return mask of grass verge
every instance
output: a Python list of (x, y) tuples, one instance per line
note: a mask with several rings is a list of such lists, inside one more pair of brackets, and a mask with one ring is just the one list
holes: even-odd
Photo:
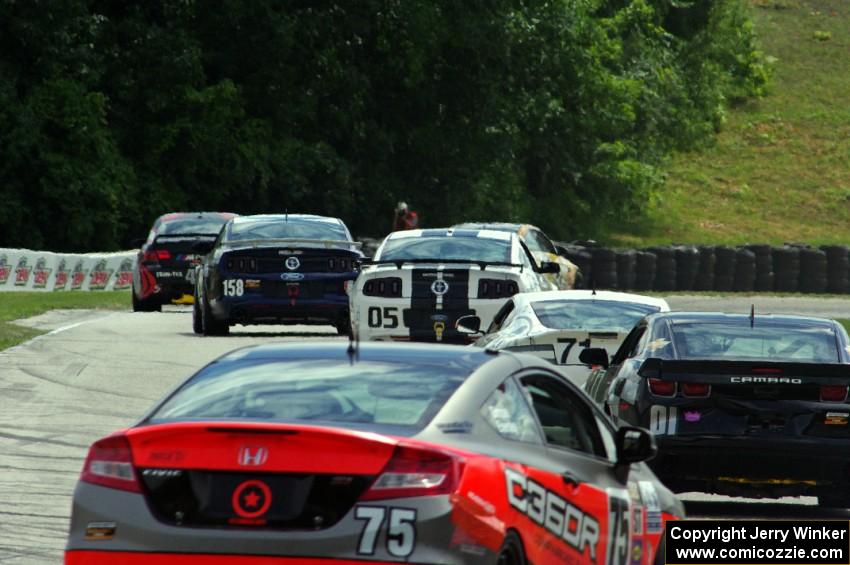
[(15, 325), (11, 321), (38, 315), (51, 310), (62, 309), (97, 309), (120, 310), (128, 309), (131, 303), (129, 291), (95, 292), (75, 292), (0, 292), (0, 351), (21, 343), (46, 332)]

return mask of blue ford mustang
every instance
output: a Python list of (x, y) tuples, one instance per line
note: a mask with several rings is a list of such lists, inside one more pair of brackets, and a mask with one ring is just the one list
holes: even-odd
[(227, 335), (232, 324), (333, 324), (340, 333), (349, 333), (347, 284), (356, 278), (362, 255), (344, 223), (339, 219), (319, 216), (286, 214), (236, 217), (224, 226), (212, 250), (197, 268), (193, 317), (193, 328), (196, 333), (207, 335)]

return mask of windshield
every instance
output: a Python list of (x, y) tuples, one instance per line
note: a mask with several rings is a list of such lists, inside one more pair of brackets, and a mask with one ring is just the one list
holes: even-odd
[(544, 326), (555, 329), (601, 330), (609, 331), (628, 332), (633, 328), (635, 324), (647, 314), (660, 311), (659, 307), (650, 305), (617, 301), (595, 300), (553, 300), (532, 303), (532, 307), (537, 317)]
[(335, 361), (305, 360), (213, 364), (196, 375), (150, 416), (152, 421), (183, 419), (210, 419), (284, 421), (312, 421), (394, 425), (420, 428), (424, 427), (465, 379), (468, 373), (452, 367), (418, 366), (399, 363), (359, 362), (352, 364)]
[(173, 236), (183, 234), (194, 234), (217, 235), (220, 231), (223, 225), (227, 222), (227, 218), (188, 218), (168, 221), (161, 224), (157, 229), (157, 235), (164, 235)]
[(308, 239), (344, 241), (348, 241), (349, 237), (343, 225), (337, 222), (319, 221), (310, 221), (279, 218), (260, 221), (256, 220), (234, 223), (231, 229), (229, 240), (238, 241), (269, 239)]
[[(715, 323), (674, 323), (672, 335), (677, 357), (681, 359), (728, 359), (834, 363), (840, 361), (836, 336), (834, 331), (827, 327), (796, 326), (782, 325), (748, 327), (750, 325)], [(664, 351), (659, 351), (661, 357)]]
[(377, 260), (425, 260), (429, 259), (440, 260), (479, 261), (498, 263), (509, 263), (511, 249), (510, 240), (470, 237), (440, 236), (436, 237), (409, 237), (390, 239), (386, 241)]

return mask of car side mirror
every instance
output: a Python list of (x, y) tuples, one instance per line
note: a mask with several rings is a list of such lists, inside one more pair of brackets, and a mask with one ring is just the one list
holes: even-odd
[(540, 264), (539, 268), (539, 272), (547, 274), (555, 274), (560, 273), (561, 267), (559, 263), (549, 261), (545, 261)]
[(649, 460), (655, 457), (657, 453), (657, 447), (654, 437), (648, 431), (642, 428), (625, 426), (618, 429), (615, 436), (615, 442), (617, 454), (617, 464), (627, 464)]
[(470, 315), (466, 315), (457, 319), (455, 323), (455, 329), (460, 333), (470, 335), (480, 333), (481, 320), (478, 316)]
[(607, 369), (609, 366), (609, 360), (607, 351), (602, 348), (584, 348), (579, 355), (579, 360), (583, 363), (590, 366), (601, 366)]

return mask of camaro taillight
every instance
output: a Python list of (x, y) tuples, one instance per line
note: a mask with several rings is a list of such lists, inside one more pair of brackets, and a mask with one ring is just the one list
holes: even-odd
[(382, 278), (377, 278), (366, 281), (363, 287), (363, 294), (367, 296), (388, 297), (400, 297), (402, 292), (402, 282), (400, 277), (384, 277)]
[(706, 397), (710, 395), (711, 389), (711, 385), (703, 383), (684, 382), (680, 385), (683, 396), (692, 397)]
[(86, 482), (112, 488), (134, 492), (142, 492), (133, 466), (131, 449), (128, 439), (122, 434), (116, 434), (97, 441), (91, 446), (81, 474), (80, 480)]
[(651, 393), (657, 396), (671, 397), (676, 395), (676, 381), (666, 381), (655, 378), (649, 378), (648, 381), (649, 389)]
[(848, 387), (845, 385), (824, 385), (820, 387), (820, 400), (826, 402), (843, 402), (847, 399), (848, 393)]
[(361, 500), (376, 500), (449, 494), (455, 490), (463, 471), (463, 462), (461, 458), (440, 451), (404, 446), (397, 446), (392, 457), (369, 489), (362, 495)]
[(519, 292), (518, 284), (514, 281), (501, 279), (480, 279), (478, 286), (478, 293), (477, 297), (480, 299), (494, 299), (510, 297)]

